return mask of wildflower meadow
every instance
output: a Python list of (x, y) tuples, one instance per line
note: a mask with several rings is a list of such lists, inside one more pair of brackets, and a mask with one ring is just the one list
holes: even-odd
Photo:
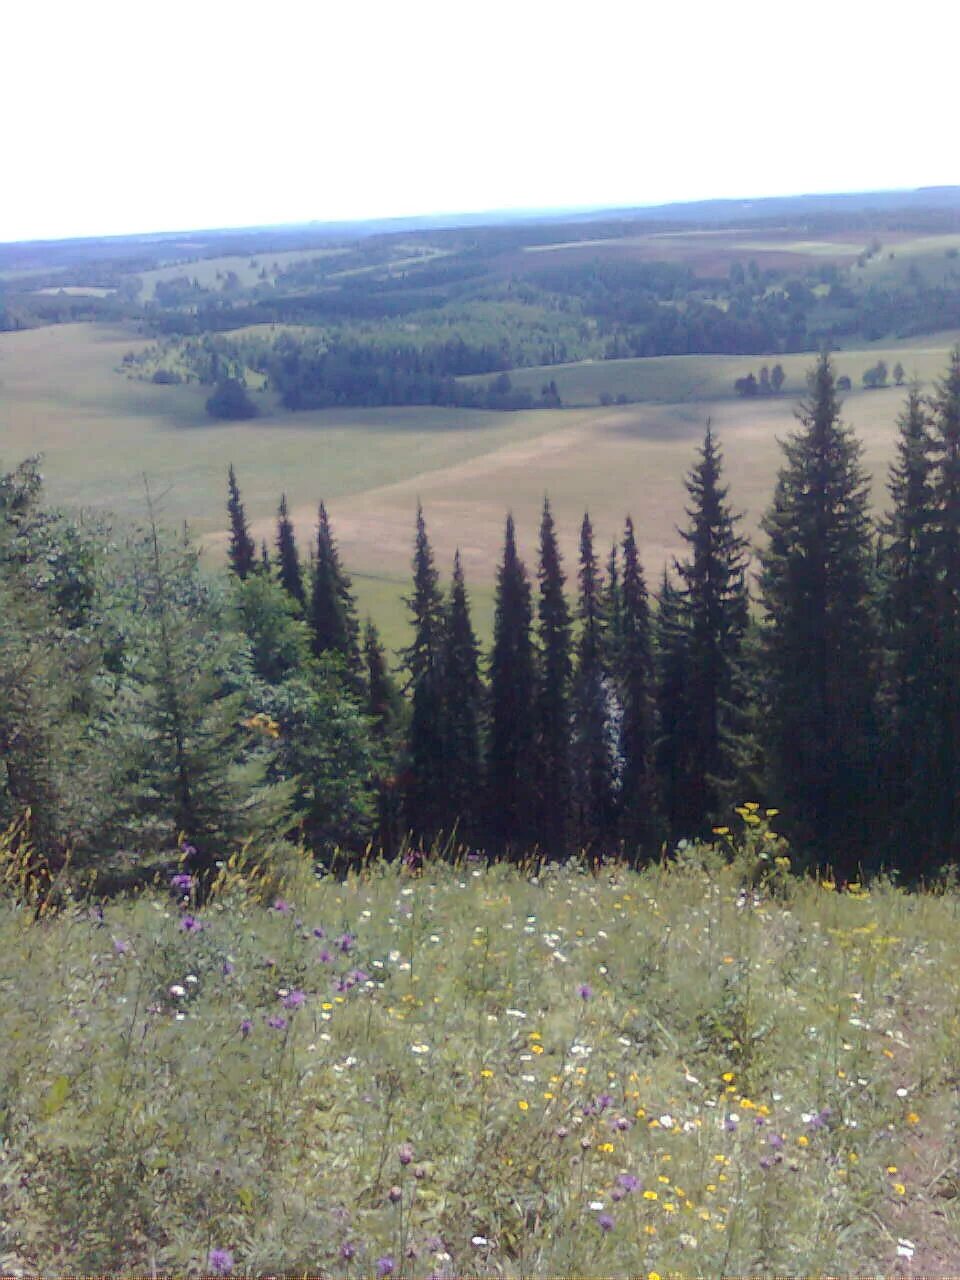
[(838, 887), (823, 877), (793, 877), (764, 812), (742, 807), (749, 847), (728, 832), (640, 871), (579, 861), (525, 867), (470, 859), (372, 862), (344, 876), (317, 876), (308, 857), (269, 877), (237, 865), (226, 869), (211, 902), (198, 909), (188, 877), (97, 907), (77, 900), (45, 914), (7, 900), (0, 908), (2, 1163), (0, 1171), (0, 1265), (5, 1273), (321, 1274), (341, 1277), (565, 1274), (672, 1276), (731, 1273), (930, 1272), (958, 1257), (954, 1086), (960, 1072), (960, 895), (949, 882), (909, 894), (888, 881)]

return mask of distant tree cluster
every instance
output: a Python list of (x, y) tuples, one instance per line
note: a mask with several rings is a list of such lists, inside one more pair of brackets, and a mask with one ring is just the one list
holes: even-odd
[(771, 371), (766, 364), (760, 368), (758, 378), (752, 371), (746, 375), (735, 380), (734, 387), (737, 394), (745, 398), (752, 398), (758, 396), (779, 395), (782, 391), (785, 381), (785, 374), (781, 365), (776, 363)]

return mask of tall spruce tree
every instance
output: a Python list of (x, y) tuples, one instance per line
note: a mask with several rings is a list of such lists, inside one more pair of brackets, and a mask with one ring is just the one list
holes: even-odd
[(540, 529), (539, 590), (539, 677), (536, 696), (536, 717), (537, 739), (535, 752), (537, 812), (536, 821), (537, 843), (548, 857), (561, 858), (567, 851), (570, 792), (570, 758), (571, 618), (564, 591), (565, 582), (550, 501), (545, 497)]
[(935, 600), (935, 633), (932, 657), (936, 713), (934, 759), (928, 783), (930, 803), (929, 821), (940, 858), (951, 863), (960, 859), (960, 347), (952, 352), (946, 376), (938, 383), (931, 404), (934, 514), (931, 523)]
[(303, 579), (293, 526), (289, 518), (287, 501), (285, 493), (281, 498), (278, 514), (277, 545), (279, 568), (279, 579), (281, 584), (303, 609), (307, 605)]
[(896, 458), (891, 467), (888, 487), (894, 508), (882, 527), (881, 578), (887, 668), (884, 692), (885, 727), (883, 761), (884, 796), (891, 842), (889, 854), (900, 859), (908, 848), (920, 865), (928, 865), (936, 849), (937, 834), (931, 821), (929, 788), (935, 765), (939, 718), (936, 667), (932, 659), (937, 647), (937, 593), (933, 535), (935, 511), (933, 480), (932, 441), (926, 408), (918, 387), (913, 387), (898, 423), (899, 433)]
[(619, 639), (616, 649), (616, 680), (621, 708), (619, 746), (621, 764), (620, 833), (625, 852), (632, 858), (653, 853), (658, 829), (655, 754), (655, 685), (648, 595), (636, 543), (632, 519), (627, 517), (624, 534)]
[(764, 610), (767, 693), (765, 724), (772, 793), (782, 802), (787, 829), (811, 860), (831, 863), (840, 875), (851, 878), (870, 849), (875, 812), (876, 690), (877, 653), (875, 603), (871, 595), (873, 547), (868, 510), (868, 481), (860, 462), (861, 447), (840, 419), (833, 363), (824, 353), (810, 376), (810, 395), (797, 413), (801, 428), (783, 443), (785, 462), (780, 471), (773, 500), (762, 524), (769, 541), (762, 555), (761, 589)]
[(240, 579), (244, 579), (254, 570), (256, 562), (256, 546), (250, 535), (236, 479), (234, 467), (231, 462), (228, 472), (228, 502), (227, 506), (230, 522), (230, 538), (228, 552), (231, 569)]
[(443, 662), (444, 704), (444, 829), (451, 832), (456, 828), (462, 840), (469, 840), (476, 830), (481, 759), (480, 730), (482, 687), (479, 672), (479, 647), (472, 625), (460, 549), (455, 554), (450, 595), (447, 606)]
[(745, 579), (748, 543), (736, 531), (740, 517), (733, 514), (727, 502), (727, 489), (721, 484), (722, 458), (708, 420), (699, 460), (685, 480), (692, 505), (686, 511), (691, 525), (680, 533), (689, 546), (689, 555), (676, 566), (682, 583), (682, 605), (688, 620), (686, 695), (690, 707), (693, 738), (689, 745), (692, 793), (686, 807), (694, 825), (685, 835), (705, 835), (727, 805), (743, 798), (734, 795), (744, 753), (746, 691), (743, 673), (743, 642), (748, 622), (748, 597)]
[(406, 601), (412, 615), (415, 639), (403, 654), (413, 698), (409, 738), (409, 773), (405, 799), (406, 820), (409, 830), (424, 841), (431, 840), (440, 832), (445, 810), (444, 797), (445, 776), (444, 693), (443, 668), (445, 625), (443, 599), (425, 524), (422, 506), (418, 504), (413, 568), (414, 572), (413, 594)]
[(532, 614), (531, 589), (524, 564), (518, 555), (513, 517), (507, 516), (503, 559), (497, 575), (494, 635), (489, 672), (489, 731), (487, 755), (487, 827), (494, 850), (522, 855), (530, 849), (535, 838), (534, 825), (533, 773), (535, 660), (531, 634)]
[(311, 595), (308, 615), (312, 632), (314, 653), (335, 652), (342, 656), (352, 684), (359, 690), (362, 667), (359, 640), (359, 625), (350, 580), (343, 569), (325, 505), (321, 503), (319, 509), (316, 551), (312, 568)]
[(581, 524), (579, 578), (579, 613), (580, 629), (574, 678), (572, 763), (574, 801), (579, 839), (583, 847), (603, 851), (611, 843), (614, 827), (614, 806), (612, 742), (610, 719), (611, 708), (605, 660), (605, 634), (601, 576), (593, 545), (592, 525), (586, 513)]
[(666, 834), (672, 839), (685, 838), (696, 829), (701, 812), (695, 784), (696, 775), (693, 748), (695, 737), (695, 712), (689, 695), (690, 681), (690, 619), (682, 593), (664, 570), (655, 620), (656, 721), (655, 760), (658, 789)]

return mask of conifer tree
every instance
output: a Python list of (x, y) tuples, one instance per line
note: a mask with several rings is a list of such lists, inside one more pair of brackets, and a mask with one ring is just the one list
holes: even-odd
[(860, 462), (861, 446), (840, 420), (833, 364), (825, 353), (810, 376), (810, 396), (797, 413), (801, 428), (783, 443), (785, 458), (763, 526), (769, 542), (762, 555), (762, 601), (766, 616), (765, 637), (767, 696), (765, 723), (773, 794), (782, 805), (787, 829), (801, 849), (818, 862), (830, 862), (841, 876), (852, 877), (870, 847), (875, 794), (874, 762), (877, 745), (875, 695), (877, 658), (875, 609), (872, 597), (872, 539), (867, 507), (868, 481)]
[(692, 771), (689, 783), (692, 789), (687, 810), (695, 823), (685, 836), (707, 835), (709, 826), (721, 817), (724, 806), (743, 798), (734, 794), (744, 750), (746, 692), (742, 664), (743, 641), (748, 621), (748, 598), (746, 584), (747, 542), (735, 530), (740, 517), (734, 516), (727, 502), (727, 490), (721, 483), (722, 459), (708, 421), (699, 460), (685, 481), (693, 505), (686, 510), (691, 526), (680, 534), (689, 545), (689, 556), (676, 565), (683, 585), (682, 604), (688, 619), (689, 642), (687, 656), (686, 695), (691, 709), (693, 738), (688, 747)]
[(960, 857), (960, 672), (960, 347), (952, 352), (946, 376), (937, 385), (931, 404), (931, 423), (933, 474), (932, 560), (935, 582), (936, 631), (932, 657), (936, 714), (933, 767), (928, 782), (930, 801), (929, 820), (940, 858), (951, 863)]
[(443, 656), (445, 632), (444, 609), (431, 547), (428, 539), (422, 507), (418, 504), (414, 559), (414, 592), (406, 601), (411, 612), (414, 631), (413, 643), (404, 651), (404, 661), (410, 676), (409, 686), (412, 691), (412, 709), (409, 739), (409, 779), (405, 799), (408, 828), (423, 840), (430, 840), (440, 832), (444, 812), (443, 791), (445, 780), (444, 749), (444, 707)]
[(568, 811), (570, 804), (570, 745), (571, 619), (564, 592), (565, 579), (549, 500), (545, 497), (540, 529), (539, 592), (539, 675), (536, 698), (537, 843), (549, 857), (560, 858), (567, 852)]
[(620, 634), (617, 650), (616, 677), (621, 707), (619, 746), (622, 772), (620, 814), (620, 832), (625, 852), (632, 857), (653, 853), (657, 831), (657, 792), (655, 762), (655, 683), (652, 651), (649, 601), (636, 543), (632, 519), (627, 517), (623, 540), (623, 569), (621, 593)]
[(377, 795), (377, 841), (381, 851), (388, 855), (393, 853), (400, 841), (400, 808), (396, 782), (396, 763), (398, 728), (400, 716), (400, 695), (388, 669), (385, 652), (374, 623), (368, 618), (365, 626), (363, 649), (367, 695), (365, 711), (374, 727), (379, 744), (379, 765), (373, 780)]
[(369, 617), (365, 624), (363, 650), (367, 692), (366, 713), (382, 735), (388, 734), (396, 723), (398, 708), (398, 694), (395, 683), (388, 670), (385, 652), (376, 627)]
[(488, 827), (495, 850), (522, 854), (530, 849), (534, 836), (533, 770), (535, 661), (531, 635), (532, 614), (531, 589), (524, 565), (517, 552), (513, 515), (507, 517), (503, 559), (497, 575), (494, 638), (490, 662), (489, 696), (490, 706), (487, 770)]
[(271, 563), (268, 545), (264, 538), (261, 542), (260, 568), (263, 573), (269, 574), (271, 570)]
[(664, 569), (659, 595), (655, 625), (656, 718), (655, 763), (661, 809), (667, 833), (671, 838), (686, 837), (697, 828), (700, 810), (695, 785), (695, 771), (692, 748), (695, 737), (695, 714), (689, 695), (690, 650), (691, 642), (689, 616), (682, 593), (672, 582)]
[(614, 821), (613, 767), (609, 693), (605, 663), (605, 637), (601, 577), (593, 545), (592, 525), (586, 513), (581, 524), (579, 579), (579, 619), (581, 624), (574, 680), (574, 726), (572, 750), (574, 797), (579, 839), (584, 847), (605, 848), (612, 837)]
[(458, 548), (454, 559), (452, 583), (447, 607), (443, 664), (444, 702), (444, 757), (445, 775), (443, 793), (445, 809), (444, 827), (451, 834), (456, 827), (462, 838), (470, 838), (476, 826), (481, 757), (480, 744), (480, 725), (482, 690), (479, 672), (479, 646), (473, 630), (461, 556)]
[[(907, 847), (924, 862), (928, 861), (936, 840), (928, 800), (928, 790), (935, 765), (935, 744), (939, 717), (933, 656), (938, 632), (936, 617), (937, 592), (933, 541), (935, 508), (931, 435), (926, 410), (918, 388), (913, 387), (898, 423), (899, 433), (896, 458), (891, 467), (888, 487), (894, 507), (881, 532), (884, 540), (880, 561), (886, 651), (884, 785), (887, 811), (897, 846)], [(894, 856), (902, 853), (901, 847), (890, 847)]]
[(245, 579), (255, 566), (256, 548), (247, 526), (245, 513), (237, 484), (234, 467), (231, 462), (228, 472), (228, 487), (229, 493), (227, 506), (230, 522), (229, 562), (232, 570), (241, 579)]
[(278, 515), (277, 545), (279, 565), (279, 579), (282, 585), (303, 609), (306, 605), (306, 597), (293, 526), (289, 518), (286, 494), (281, 499)]
[(362, 664), (359, 645), (359, 627), (350, 582), (342, 567), (325, 505), (321, 503), (319, 509), (317, 543), (312, 572), (309, 618), (315, 654), (333, 651), (342, 655), (353, 685), (359, 689)]

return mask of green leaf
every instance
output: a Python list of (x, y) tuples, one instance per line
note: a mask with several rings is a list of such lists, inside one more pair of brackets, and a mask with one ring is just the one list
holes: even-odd
[(44, 1118), (50, 1118), (62, 1109), (66, 1102), (71, 1090), (70, 1078), (65, 1075), (60, 1075), (55, 1079), (41, 1105), (41, 1112)]

